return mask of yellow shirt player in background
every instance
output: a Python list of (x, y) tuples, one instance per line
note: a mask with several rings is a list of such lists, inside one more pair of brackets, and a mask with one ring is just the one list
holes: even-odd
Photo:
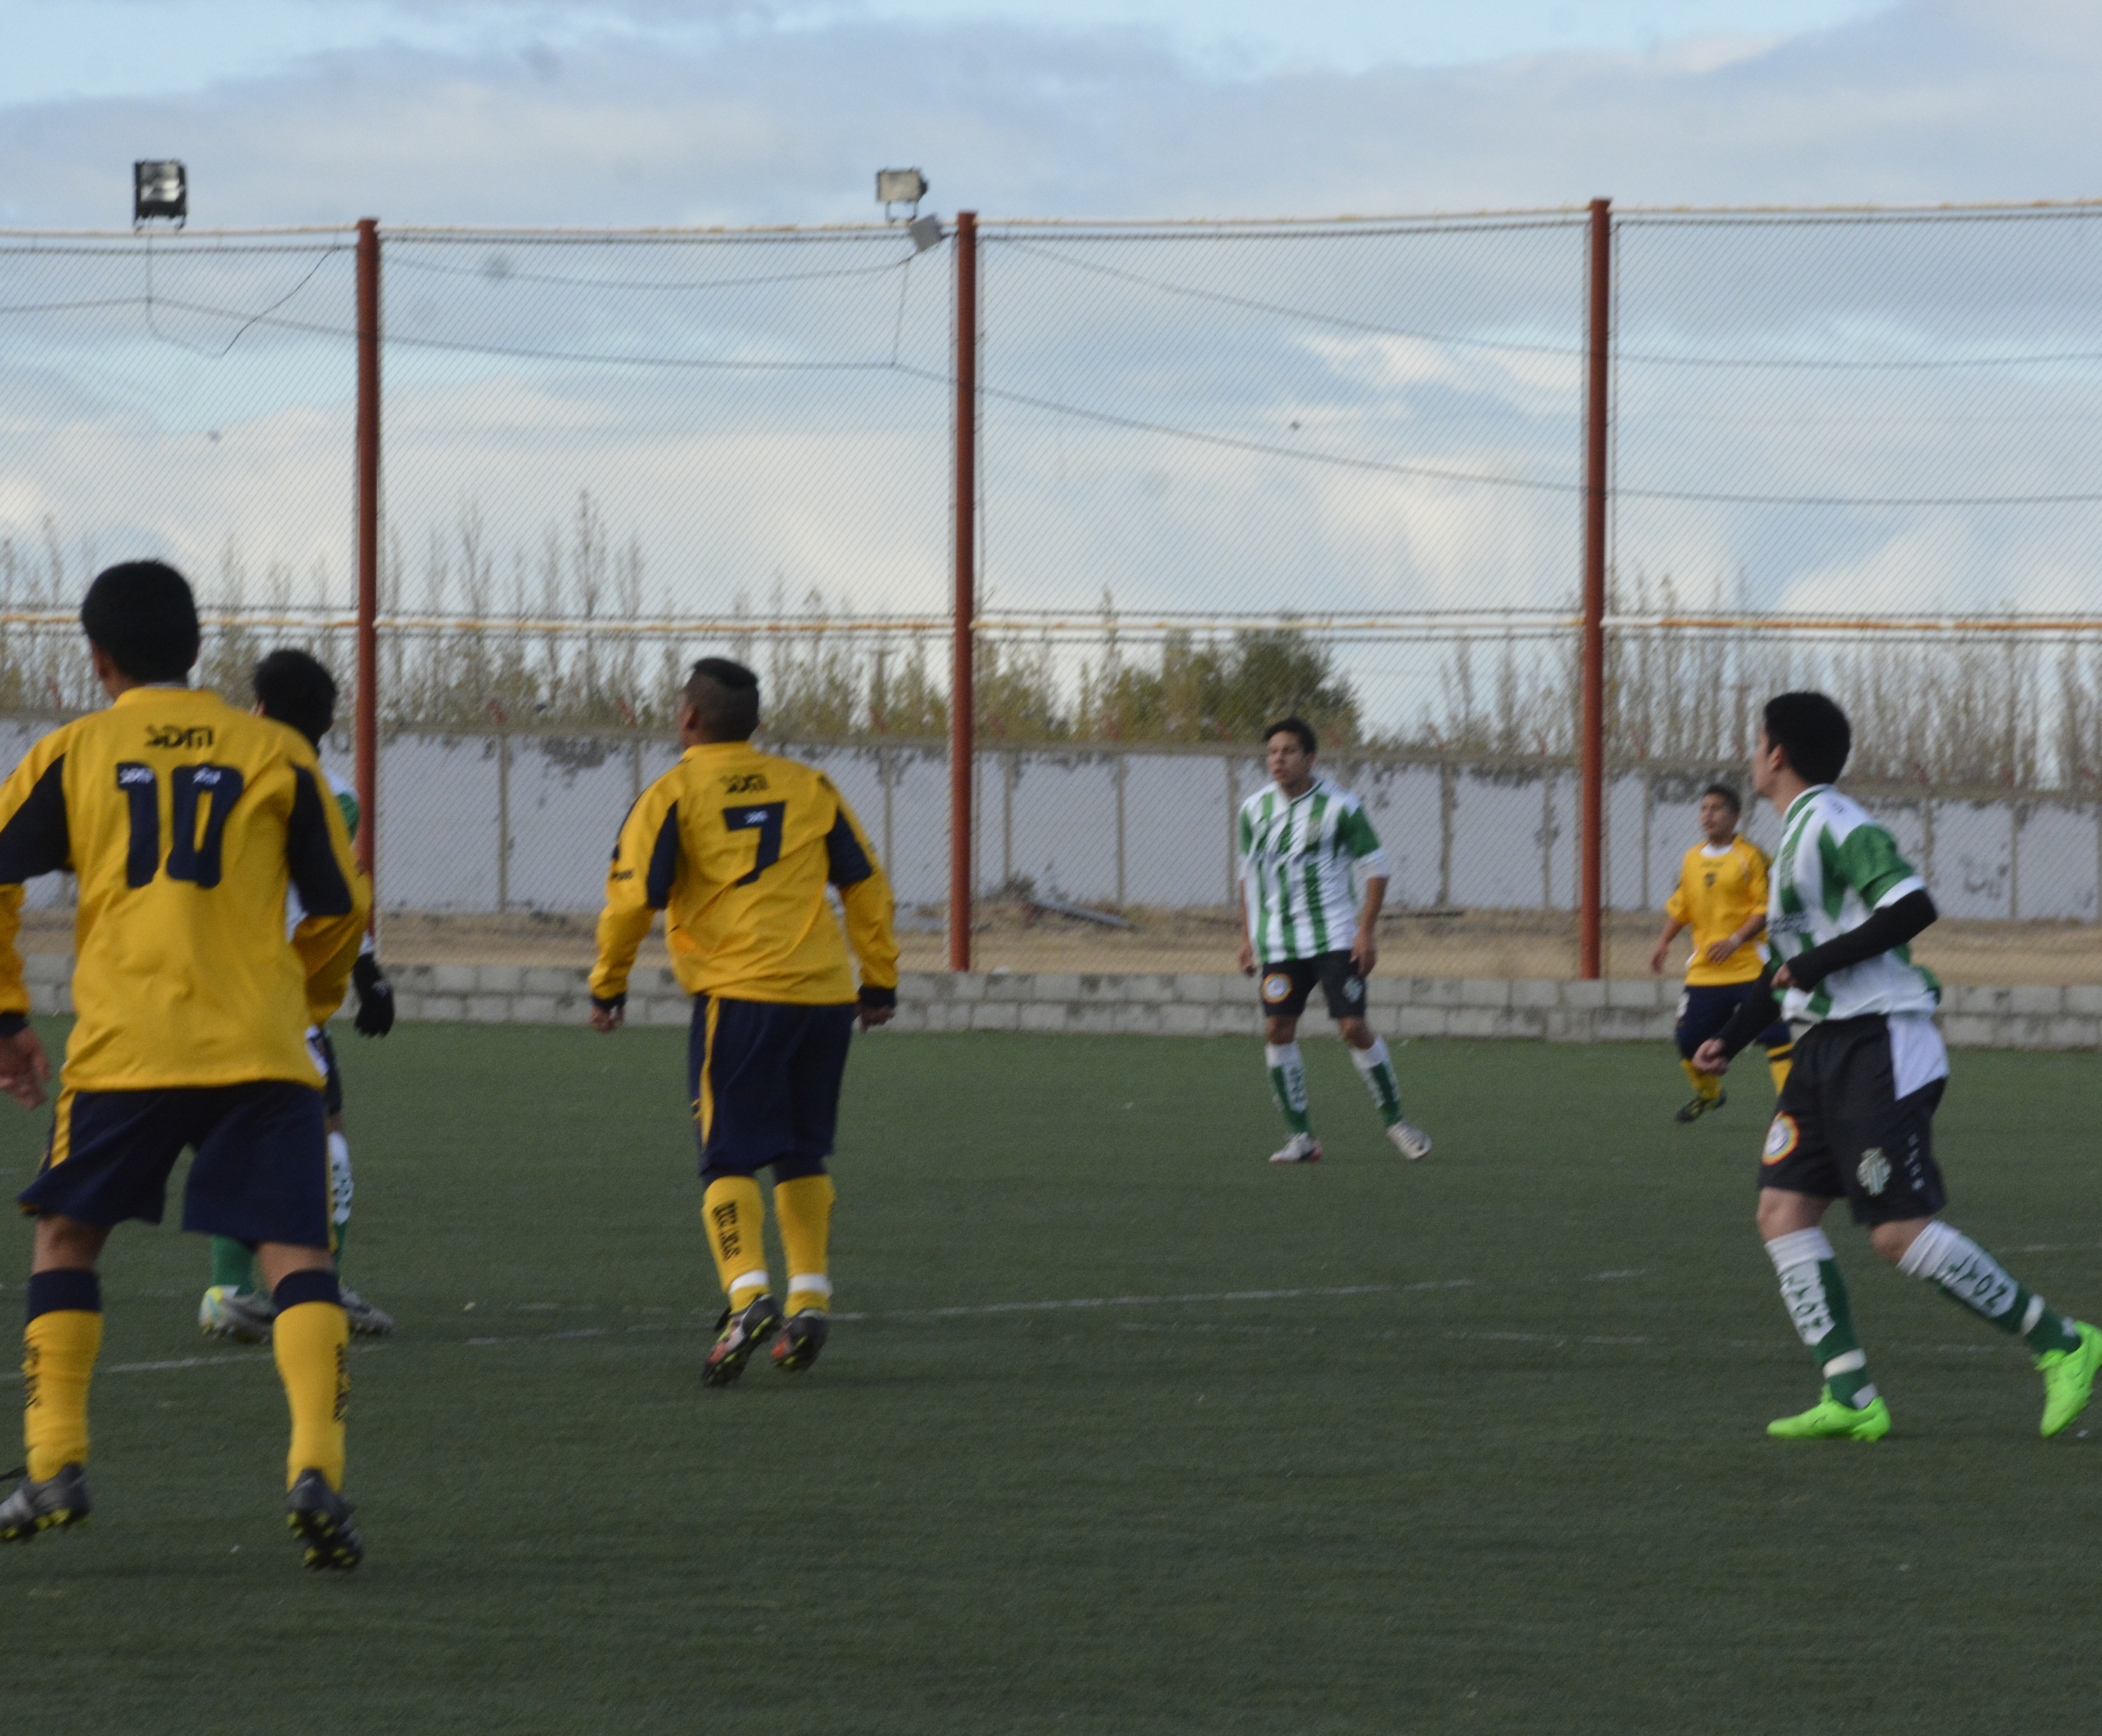
[[(738, 664), (712, 657), (694, 664), (676, 710), (683, 757), (642, 793), (623, 822), (613, 855), (591, 985), (592, 1027), (609, 1033), (620, 1025), (636, 951), (661, 909), (673, 971), (694, 1001), (687, 1072), (703, 1186), (703, 1215), (729, 1304), (704, 1365), (703, 1383), (722, 1387), (736, 1379), (755, 1351), (778, 1335), (771, 1359), (784, 1372), (808, 1369), (826, 1343), (831, 1296), (827, 1241), (835, 1191), (827, 1170), (851, 1030), (887, 1023), (896, 1009), (897, 958), (891, 891), (864, 832), (830, 780), (813, 768), (754, 749), (749, 740), (759, 725), (758, 677)], [(770, 1167), (787, 1275), (786, 1327), (766, 1271), (758, 1170)], [(827, 887), (837, 889), (845, 930), (828, 906)], [(862, 967), (858, 990), (849, 966), (849, 943)]]
[[(113, 1226), (129, 1219), (161, 1221), (169, 1174), (186, 1146), (197, 1153), (184, 1183), (184, 1228), (255, 1245), (277, 1309), (274, 1351), (292, 1416), (287, 1519), (311, 1568), (352, 1569), (363, 1552), (343, 1497), (345, 1320), (331, 1263), (322, 1081), (301, 1034), (340, 1004), (369, 914), (369, 894), (312, 748), (296, 731), (186, 686), (201, 644), (193, 597), (180, 574), (155, 562), (109, 568), (91, 584), (81, 610), (95, 673), (113, 703), (43, 737), (0, 788), (0, 1086), (27, 1107), (40, 1104), (51, 1066), (33, 1028), (16, 940), (24, 881), (66, 869), (78, 879), (73, 1027), (47, 1157), (19, 1201), (37, 1219), (24, 1337), (26, 1477), (0, 1507), (0, 1541), (23, 1541), (86, 1517), (87, 1392), (103, 1331), (97, 1262)], [(294, 889), (308, 915), (288, 939), (284, 911)]]
[[(1678, 886), (1667, 903), (1665, 924), (1650, 960), (1652, 974), (1661, 974), (1671, 941), (1688, 926), (1693, 930), (1692, 952), (1677, 1013), (1675, 1039), (1695, 1096), (1676, 1112), (1675, 1120), (1688, 1123), (1727, 1102), (1718, 1077), (1697, 1070), (1691, 1059), (1702, 1043), (1723, 1028), (1736, 1010), (1754, 990), (1764, 966), (1755, 939), (1765, 929), (1767, 899), (1767, 858), (1758, 847), (1737, 834), (1741, 806), (1735, 790), (1718, 783), (1705, 790), (1697, 812), (1705, 841), (1688, 850), (1683, 859)], [(1766, 1046), (1776, 1094), (1786, 1080), (1792, 1040), (1786, 1025), (1776, 1022), (1758, 1040)]]

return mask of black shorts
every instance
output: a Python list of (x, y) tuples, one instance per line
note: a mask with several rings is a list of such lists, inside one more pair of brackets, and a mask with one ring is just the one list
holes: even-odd
[(340, 1116), (343, 1110), (343, 1088), (335, 1051), (325, 1026), (309, 1027), (307, 1035), (307, 1044), (311, 1058), (323, 1076), (324, 1108), (329, 1117)]
[(163, 1218), (168, 1178), (185, 1147), (197, 1152), (184, 1185), (183, 1228), (247, 1242), (279, 1242), (306, 1248), (329, 1248), (330, 1198), (322, 1094), (312, 1086), (286, 1081), (263, 1081), (215, 1086), (118, 1091), (61, 1091), (47, 1155), (33, 1181), (17, 1197), (24, 1210), (104, 1227), (133, 1219), (157, 1224)]
[[(1678, 1005), (1674, 1036), (1681, 1055), (1689, 1060), (1704, 1041), (1721, 1033), (1738, 1007), (1758, 988), (1757, 979), (1737, 983), (1684, 986)], [(1755, 1040), (1770, 1050), (1786, 1050), (1793, 1040), (1786, 1023), (1777, 1019)]]
[(1873, 1016), (1817, 1023), (1798, 1039), (1791, 1069), (1765, 1143), (1759, 1185), (1830, 1199), (1847, 1197), (1856, 1223), (1868, 1225), (1933, 1216), (1945, 1205), (1945, 1190), (1931, 1151), (1931, 1123), (1946, 1081), (1936, 1078), (1900, 1099), (1895, 1095), (1891, 1041), (1886, 1019)]
[(1307, 958), (1266, 962), (1262, 966), (1257, 977), (1262, 1001), (1266, 1015), (1297, 1019), (1303, 1013), (1317, 981), (1322, 989), (1330, 1016), (1336, 1020), (1363, 1016), (1365, 1011), (1365, 987), (1349, 952), (1336, 951)]
[(809, 1005), (738, 1001), (704, 996), (696, 997), (690, 1029), (688, 1077), (703, 1180), (752, 1174), (770, 1165), (777, 1182), (823, 1173), (833, 1147), (839, 1096), (857, 1010), (854, 1003)]

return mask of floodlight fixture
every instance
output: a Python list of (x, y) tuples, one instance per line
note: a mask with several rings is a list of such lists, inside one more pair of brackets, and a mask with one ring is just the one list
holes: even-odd
[(886, 220), (891, 217), (893, 206), (908, 205), (913, 208), (912, 214), (916, 217), (918, 204), (929, 191), (929, 183), (920, 169), (880, 169), (876, 174), (876, 198), (885, 207)]
[(942, 225), (938, 215), (929, 214), (915, 217), (906, 228), (913, 244), (916, 255), (939, 245), (943, 238)]
[(135, 161), (134, 228), (138, 229), (153, 220), (168, 220), (179, 229), (185, 226), (187, 215), (187, 175), (184, 164), (177, 159)]

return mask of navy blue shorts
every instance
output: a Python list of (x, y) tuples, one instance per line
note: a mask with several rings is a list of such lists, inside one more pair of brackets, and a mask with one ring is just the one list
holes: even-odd
[(330, 1247), (329, 1174), (322, 1090), (290, 1081), (260, 1081), (215, 1086), (118, 1091), (61, 1091), (47, 1155), (34, 1180), (17, 1197), (24, 1210), (107, 1227), (132, 1219), (158, 1224), (163, 1219), (169, 1177), (185, 1147), (197, 1152), (184, 1183), (183, 1228), (252, 1244), (268, 1241), (321, 1250)]
[[(1678, 1003), (1674, 1036), (1683, 1057), (1690, 1059), (1704, 1041), (1721, 1033), (1739, 1006), (1758, 988), (1757, 980), (1728, 984), (1685, 986)], [(1793, 1041), (1786, 1023), (1776, 1019), (1757, 1040), (1771, 1051), (1787, 1050)]]
[(809, 1005), (738, 1001), (703, 996), (696, 997), (690, 1030), (688, 1077), (703, 1180), (752, 1174), (771, 1165), (777, 1182), (823, 1173), (833, 1146), (839, 1097), (857, 1010), (854, 1004)]

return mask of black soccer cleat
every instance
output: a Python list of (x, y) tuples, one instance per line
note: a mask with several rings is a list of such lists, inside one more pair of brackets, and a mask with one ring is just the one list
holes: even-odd
[(717, 1321), (718, 1335), (707, 1354), (702, 1379), (704, 1385), (713, 1387), (725, 1387), (737, 1380), (752, 1354), (775, 1335), (783, 1325), (780, 1310), (769, 1294), (763, 1293), (734, 1314), (727, 1308)]
[(320, 1469), (312, 1467), (301, 1472), (286, 1496), (287, 1526), (304, 1547), (304, 1564), (312, 1570), (353, 1570), (358, 1566), (365, 1553), (361, 1536), (351, 1520), (353, 1507), (339, 1492), (330, 1487)]
[(809, 1309), (792, 1316), (769, 1352), (774, 1366), (782, 1372), (800, 1372), (814, 1365), (828, 1337), (828, 1318), (824, 1310)]
[(20, 1483), (0, 1506), (0, 1542), (28, 1542), (44, 1530), (64, 1529), (85, 1521), (90, 1515), (91, 1503), (82, 1465), (75, 1461), (62, 1466), (51, 1478), (38, 1481), (22, 1472)]
[(1698, 1121), (1703, 1114), (1722, 1108), (1727, 1102), (1727, 1093), (1719, 1091), (1713, 1099), (1707, 1099), (1697, 1095), (1675, 1112), (1674, 1120), (1682, 1125)]

